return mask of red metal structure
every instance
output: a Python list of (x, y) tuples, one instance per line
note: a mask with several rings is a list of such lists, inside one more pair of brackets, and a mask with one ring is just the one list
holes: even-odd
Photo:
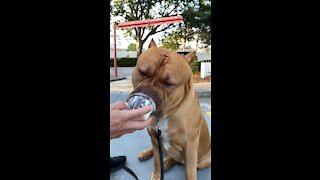
[(141, 27), (152, 26), (164, 24), (171, 24), (184, 21), (183, 20), (183, 17), (178, 15), (179, 16), (166, 17), (154, 19), (140, 20), (132, 21), (116, 24), (114, 24), (114, 68), (115, 76), (117, 76), (117, 70), (116, 53), (116, 28), (124, 29), (128, 28)]

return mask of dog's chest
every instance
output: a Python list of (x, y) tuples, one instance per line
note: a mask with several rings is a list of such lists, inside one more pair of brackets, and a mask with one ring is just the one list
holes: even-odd
[[(172, 141), (172, 137), (175, 135), (171, 133), (173, 132), (169, 133), (169, 119), (160, 119), (159, 122), (159, 128), (161, 131), (162, 140), (163, 148), (166, 152), (169, 155), (174, 159), (179, 162), (184, 162), (183, 157), (181, 154), (182, 150), (182, 147), (178, 144), (174, 144)], [(171, 140), (171, 144), (170, 142)]]
[(170, 140), (168, 130), (168, 125), (169, 121), (168, 123), (169, 120), (166, 118), (162, 119), (160, 119), (159, 122), (159, 129), (161, 130), (162, 142), (165, 150), (168, 151), (168, 150), (171, 146), (170, 144)]

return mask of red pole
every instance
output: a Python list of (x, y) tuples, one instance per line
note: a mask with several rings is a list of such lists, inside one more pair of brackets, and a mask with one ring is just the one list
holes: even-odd
[(182, 16), (173, 16), (171, 17), (166, 17), (154, 19), (139, 20), (126, 22), (122, 23), (120, 23), (116, 26), (122, 29), (128, 28), (139, 27), (153, 26), (157, 25), (166, 24), (171, 24), (184, 21)]
[(115, 76), (117, 76), (117, 68), (116, 53), (116, 28), (117, 26), (118, 25), (114, 24), (114, 68)]

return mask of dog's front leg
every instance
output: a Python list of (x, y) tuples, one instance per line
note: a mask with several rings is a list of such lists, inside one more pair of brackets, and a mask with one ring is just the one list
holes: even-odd
[(196, 180), (197, 178), (197, 156), (199, 140), (197, 137), (197, 140), (193, 141), (189, 141), (186, 146), (185, 151), (185, 164), (186, 180)]
[(161, 166), (160, 168), (160, 159), (159, 155), (158, 142), (157, 137), (155, 132), (154, 130), (151, 134), (150, 132), (153, 149), (154, 161), (154, 168), (153, 172), (151, 176), (151, 180), (160, 180), (161, 171), (160, 170)]

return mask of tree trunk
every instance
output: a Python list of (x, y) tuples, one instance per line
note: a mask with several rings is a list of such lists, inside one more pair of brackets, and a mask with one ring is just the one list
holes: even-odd
[(144, 42), (143, 43), (142, 38), (139, 33), (138, 33), (136, 37), (136, 46), (137, 58), (141, 55), (142, 51), (143, 44)]
[(199, 35), (197, 35), (196, 42), (196, 51), (197, 51), (199, 39)]
[(183, 34), (183, 51), (185, 51), (186, 43), (186, 37), (187, 39), (186, 35), (186, 31), (184, 28), (183, 32), (182, 36)]
[(151, 30), (146, 37), (142, 40), (142, 35), (140, 33), (141, 29), (139, 29), (135, 32), (137, 32), (136, 35), (137, 33), (136, 40), (136, 44), (137, 58), (142, 54), (143, 46), (146, 41), (151, 35), (156, 34), (156, 29), (158, 28), (155, 28)]
[(136, 38), (136, 47), (137, 57), (139, 57), (141, 53), (141, 49), (140, 51), (141, 47), (141, 38), (139, 33), (137, 33)]
[(137, 52), (137, 59), (142, 53), (142, 51), (143, 43), (141, 39), (137, 39), (137, 50), (136, 48)]

